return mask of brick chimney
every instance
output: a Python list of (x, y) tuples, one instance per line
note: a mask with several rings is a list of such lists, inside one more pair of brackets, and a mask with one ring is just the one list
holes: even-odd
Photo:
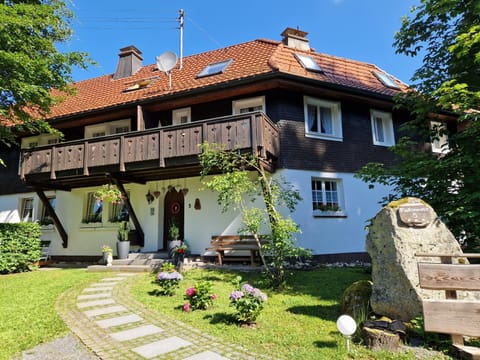
[(143, 59), (141, 55), (143, 53), (133, 45), (126, 47), (120, 49), (119, 57), (119, 61), (115, 72), (113, 76), (114, 80), (130, 76), (136, 73), (142, 66), (142, 61)]
[(288, 27), (281, 34), (283, 38), (282, 42), (287, 46), (300, 50), (309, 51), (310, 49), (309, 41), (306, 37), (308, 33), (300, 30)]

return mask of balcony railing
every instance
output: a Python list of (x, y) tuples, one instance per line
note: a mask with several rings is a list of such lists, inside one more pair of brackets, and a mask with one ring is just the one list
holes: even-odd
[(48, 146), (44, 146), (23, 151), (19, 172), (21, 177), (28, 182), (34, 182), (38, 178), (48, 179), (54, 181), (70, 177), (87, 177), (105, 170), (128, 173), (134, 173), (135, 169), (152, 170), (178, 166), (174, 162), (168, 163), (168, 159), (172, 160), (185, 158), (198, 165), (198, 154), (202, 151), (199, 145), (204, 142), (224, 144), (226, 149), (236, 149), (249, 150), (264, 160), (273, 159), (278, 156), (279, 148), (278, 128), (261, 112), (217, 118), (180, 125), (119, 134), (109, 136), (66, 142)]

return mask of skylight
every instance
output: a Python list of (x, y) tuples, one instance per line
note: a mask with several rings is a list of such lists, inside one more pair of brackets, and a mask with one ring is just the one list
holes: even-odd
[(295, 54), (295, 56), (300, 63), (305, 69), (318, 72), (324, 72), (314, 59), (310, 56), (298, 54)]
[(373, 74), (386, 86), (395, 89), (400, 89), (399, 87), (393, 79), (393, 78), (385, 73), (381, 72), (373, 72)]
[(232, 59), (230, 59), (224, 61), (210, 64), (205, 67), (197, 76), (198, 77), (202, 77), (209, 76), (221, 73), (223, 73), (232, 61)]

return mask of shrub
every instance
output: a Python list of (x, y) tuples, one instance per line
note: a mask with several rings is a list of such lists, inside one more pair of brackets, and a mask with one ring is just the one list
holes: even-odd
[(198, 283), (193, 287), (187, 289), (184, 299), (189, 301), (184, 305), (183, 309), (187, 312), (191, 310), (198, 310), (196, 309), (205, 310), (213, 305), (213, 301), (217, 298), (216, 294), (212, 293), (212, 286), (211, 282), (207, 281), (202, 282)]
[(38, 261), (40, 257), (40, 251), (41, 245), (40, 238), (41, 234), (40, 225), (36, 223), (0, 223), (0, 274), (4, 274), (29, 271), (35, 268), (34, 263)]
[(175, 292), (179, 286), (179, 282), (183, 279), (183, 276), (175, 270), (174, 265), (170, 263), (164, 263), (162, 266), (160, 271), (157, 276), (157, 281), (160, 287), (158, 294), (163, 295), (170, 296), (174, 295)]
[(240, 323), (249, 324), (255, 323), (257, 318), (263, 309), (264, 303), (267, 299), (267, 295), (247, 283), (245, 283), (237, 290), (232, 291), (229, 298), (231, 302), (231, 306), (235, 306), (236, 312), (235, 317)]

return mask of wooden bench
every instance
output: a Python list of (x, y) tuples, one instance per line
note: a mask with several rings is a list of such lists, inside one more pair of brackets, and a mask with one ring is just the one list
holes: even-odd
[(431, 257), (439, 257), (442, 263), (418, 263), (419, 284), (422, 289), (445, 290), (445, 299), (434, 300), (430, 299), (422, 299), (424, 323), (425, 331), (451, 334), (453, 350), (459, 358), (480, 360), (480, 348), (464, 345), (464, 336), (475, 337), (480, 337), (480, 300), (463, 300), (457, 299), (457, 290), (468, 291), (480, 291), (480, 265), (474, 264), (452, 264), (452, 258), (480, 258), (480, 254), (442, 255), (420, 254), (416, 256)]
[[(255, 260), (259, 258), (259, 247), (253, 235), (215, 235), (211, 237), (210, 247), (206, 248), (206, 251), (214, 251), (216, 252), (219, 265), (223, 264), (226, 256), (230, 261), (244, 261), (249, 259), (252, 266), (255, 266)], [(249, 252), (250, 254), (249, 258), (242, 257), (234, 254), (239, 251)]]

